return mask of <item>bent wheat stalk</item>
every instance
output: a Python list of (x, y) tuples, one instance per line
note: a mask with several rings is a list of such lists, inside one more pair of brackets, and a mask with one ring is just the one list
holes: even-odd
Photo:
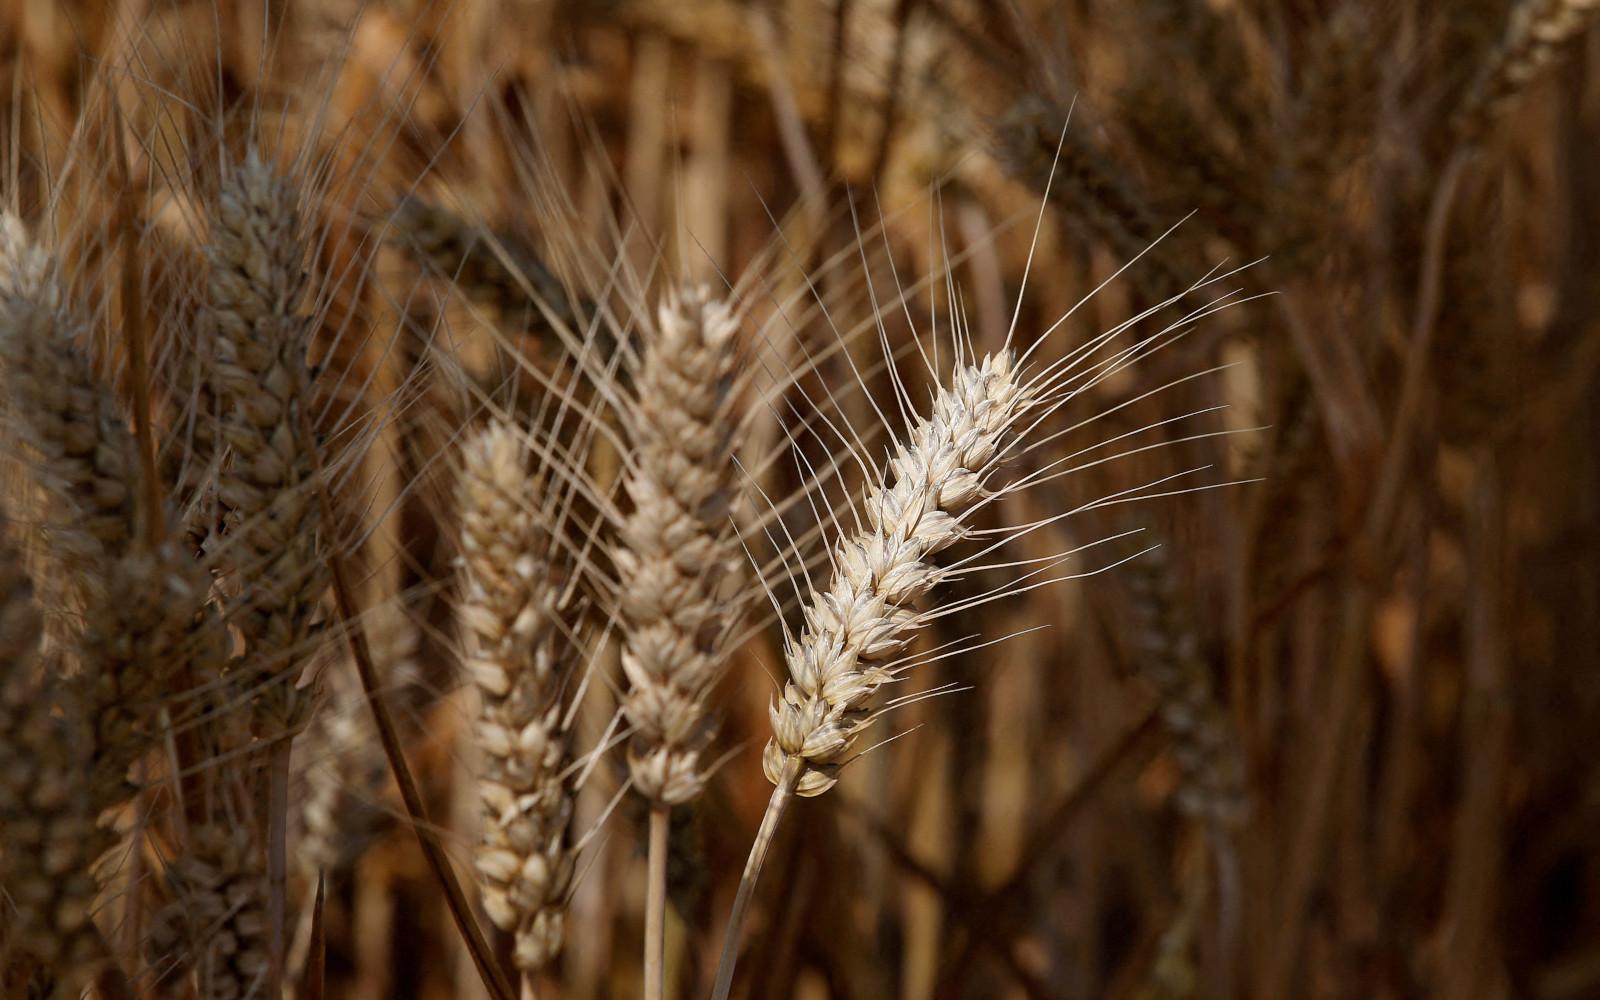
[(726, 931), (713, 997), (722, 1000), (729, 996), (745, 912), (765, 854), (791, 797), (816, 796), (830, 789), (862, 733), (883, 713), (871, 706), (877, 690), (907, 669), (899, 660), (922, 616), (914, 606), (943, 576), (931, 558), (967, 535), (966, 515), (987, 495), (986, 482), (995, 465), (1017, 438), (1022, 419), (1038, 402), (1036, 385), (1020, 380), (1009, 350), (959, 368), (935, 398), (931, 415), (920, 419), (896, 448), (882, 481), (862, 502), (864, 528), (833, 547), (834, 574), (828, 590), (814, 593), (804, 612), (803, 632), (784, 651), (790, 679), (770, 713), (774, 733), (763, 754), (764, 771), (775, 786), (737, 893)]

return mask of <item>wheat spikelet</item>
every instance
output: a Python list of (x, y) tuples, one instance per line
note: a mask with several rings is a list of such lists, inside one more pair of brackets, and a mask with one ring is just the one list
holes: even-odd
[[(1067, 113), (1038, 98), (1030, 96), (1016, 103), (999, 124), (995, 138), (996, 152), (1005, 167), (1041, 194), (1048, 192), (1072, 218), (1125, 262), (1140, 257), (1162, 240), (1163, 231), (1131, 177), (1075, 130), (1060, 132)], [(1188, 286), (1172, 265), (1174, 254), (1170, 244), (1159, 253), (1147, 256), (1150, 265), (1134, 270), (1133, 279), (1147, 284), (1146, 292), (1155, 301), (1167, 301)]]
[(63, 568), (63, 584), (82, 579), (90, 573), (89, 561), (126, 552), (135, 528), (129, 460), (135, 453), (132, 439), (112, 397), (96, 377), (82, 346), (88, 328), (65, 308), (49, 254), (30, 243), (20, 223), (10, 216), (0, 218), (0, 353), (12, 409), (7, 433), (27, 468), (28, 478), (43, 490), (46, 499), (25, 498), (19, 502), (42, 508), (35, 512), (50, 534), (46, 547)]
[(467, 664), (483, 700), (477, 735), (486, 765), (478, 786), (485, 811), (485, 831), (477, 853), (477, 868), (487, 881), (483, 904), (494, 924), (514, 934), (516, 964), (524, 971), (538, 970), (558, 952), (562, 943), (564, 899), (573, 870), (566, 837), (572, 799), (561, 773), (568, 759), (561, 724), (561, 687), (571, 656), (561, 628), (565, 587), (551, 562), (551, 539), (538, 518), (541, 485), (526, 469), (518, 432), (505, 423), (495, 423), (465, 445), (459, 490), (461, 559), (464, 585), (460, 613), (468, 637)]
[(1521, 0), (1513, 10), (1503, 38), (1476, 84), (1455, 116), (1453, 124), (1458, 135), (1465, 143), (1481, 139), (1493, 120), (1500, 116), (1526, 85), (1557, 58), (1563, 45), (1585, 30), (1594, 14), (1600, 9), (1600, 0)]
[(697, 289), (669, 298), (660, 309), (637, 376), (638, 400), (629, 426), (633, 456), (625, 487), (635, 509), (623, 527), (614, 558), (622, 584), (625, 644), (621, 663), (630, 686), (623, 705), (635, 734), (629, 748), (629, 765), (636, 789), (651, 801), (675, 805), (697, 796), (705, 779), (700, 754), (710, 737), (705, 704), (723, 662), (728, 628), (739, 617), (743, 557), (727, 520), (735, 488), (734, 454), (742, 425), (738, 387), (737, 319), (728, 305)]
[(513, 234), (476, 229), (462, 218), (420, 198), (410, 197), (401, 201), (391, 220), (403, 247), (451, 282), (452, 287), (473, 300), (493, 307), (509, 320), (523, 319), (540, 333), (553, 333), (535, 303), (549, 309), (555, 322), (571, 327), (577, 322), (568, 297), (560, 281), (531, 246)]
[(35, 295), (51, 287), (48, 281), (50, 256), (32, 240), (23, 221), (9, 212), (0, 209), (0, 301)]
[(874, 716), (869, 704), (876, 691), (900, 672), (892, 663), (909, 642), (919, 616), (913, 604), (939, 581), (940, 571), (929, 558), (965, 536), (963, 514), (985, 494), (985, 479), (1014, 436), (1017, 423), (1034, 402), (1029, 386), (1018, 379), (1010, 353), (1002, 352), (961, 368), (935, 398), (931, 416), (920, 419), (896, 448), (883, 483), (863, 501), (866, 529), (835, 545), (835, 572), (828, 590), (816, 592), (806, 610), (802, 634), (785, 649), (790, 679), (771, 713), (774, 735), (766, 746), (763, 763), (768, 778), (778, 785), (791, 762), (798, 762), (797, 795), (820, 795), (836, 782), (835, 773)]
[(1181, 778), (1176, 801), (1181, 812), (1202, 822), (1227, 826), (1241, 821), (1247, 808), (1243, 758), (1229, 715), (1216, 696), (1211, 670), (1203, 658), (1198, 637), (1163, 548), (1157, 548), (1135, 561), (1128, 579), (1137, 621), (1138, 668), (1156, 689), (1160, 699), (1160, 716), (1171, 738)]
[(226, 535), (214, 548), (230, 573), (249, 580), (248, 599), (239, 603), (234, 619), (246, 638), (254, 664), (274, 677), (259, 691), (256, 703), (258, 726), (270, 733), (293, 731), (305, 723), (311, 697), (295, 686), (296, 675), (306, 662), (317, 604), (328, 583), (318, 547), (321, 526), (314, 498), (317, 442), (304, 433), (309, 378), (306, 355), (310, 326), (299, 314), (304, 287), (296, 189), (252, 150), (221, 188), (209, 252), (207, 320), (217, 341), (213, 383), (225, 409), (221, 431), (232, 456), (221, 469), (217, 495), (227, 511)]

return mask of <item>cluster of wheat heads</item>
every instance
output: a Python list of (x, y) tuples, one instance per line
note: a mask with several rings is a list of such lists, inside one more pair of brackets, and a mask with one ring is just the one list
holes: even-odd
[[(1440, 957), (1458, 945), (1560, 992), (1585, 972), (1507, 941), (1556, 942), (1559, 932), (1501, 929), (1496, 907), (1554, 898), (1587, 821), (1554, 805), (1585, 786), (1565, 713), (1535, 740), (1555, 763), (1514, 760), (1527, 712), (1570, 683), (1541, 669), (1513, 705), (1502, 649), (1514, 640), (1541, 662), (1546, 627), (1510, 628), (1508, 596), (1542, 564), (1506, 556), (1561, 501), (1514, 482), (1504, 366), (1526, 344), (1495, 326), (1496, 238), (1455, 245), (1495, 198), (1436, 167), (1460, 158), (1495, 165), (1498, 129), (1525, 135), (1556, 91), (1541, 79), (1593, 18), (1580, 0), (1472, 4), (1453, 16), (1366, 0), (1311, 5), (845, 3), (548, 5), (585, 58), (544, 61), (544, 36), (499, 60), (544, 14), (511, 19), (491, 0), (460, 0), (453, 20), (377, 0), (357, 4), (341, 110), (390, 72), (425, 81), (395, 148), (460, 129), (441, 174), (472, 179), (438, 203), (384, 176), (352, 204), (240, 143), (221, 171), (136, 206), (91, 198), (75, 233), (24, 190), (30, 228), (5, 224), (7, 534), (3, 590), (6, 969), (22, 989), (259, 992), (318, 964), (321, 873), (333, 935), (373, 996), (393, 955), (450, 957), (456, 933), (417, 898), (452, 893), (454, 915), (504, 932), (423, 989), (598, 993), (712, 988), (719, 940), (751, 996), (827, 979), (829, 993), (962, 996), (992, 975), (1038, 996), (1058, 981), (1162, 995), (1289, 995), (1300, 980), (1372, 977), (1404, 993), (1490, 991), (1496, 979)], [(836, 175), (895, 194), (952, 171), (951, 229), (895, 217), (896, 250), (952, 234), (958, 253), (892, 290), (850, 283), (856, 233), (811, 214), (803, 294), (700, 280), (580, 280), (527, 236), (576, 224), (552, 201), (606, 202), (606, 185), (575, 169), (521, 206), (523, 171), (468, 114), (481, 64), (510, 67), (533, 85), (499, 114), (516, 128), (572, 95), (610, 150), (644, 228), (682, 212), (719, 262), (760, 241), (767, 220), (729, 192), (740, 169), (763, 185), (778, 162), (817, 188)], [(1070, 650), (1031, 636), (980, 654), (979, 639), (1071, 617), (1047, 590), (997, 607), (986, 602), (1062, 575), (1063, 515), (1168, 490), (1144, 447), (1194, 444), (1184, 419), (1210, 408), (1209, 387), (1176, 379), (1226, 358), (1274, 430), (1258, 453), (1205, 452), (1268, 487), (1193, 505), (1208, 528), (1084, 591), (1114, 636), (1073, 628)], [(1006, 344), (1006, 303), (1027, 273), (998, 223), (1045, 194), (1051, 224), (1021, 329), (1035, 329), (1130, 256), (1145, 257), (1068, 325), (1073, 334), (1182, 291), (1189, 268), (1215, 252), (1257, 258), (1282, 320), (1251, 331), (1226, 320), (1145, 366), (1145, 349), (1068, 363), (1061, 336)], [(393, 318), (393, 357), (362, 374), (404, 430), (383, 463), (407, 532), (394, 575), (414, 584), (415, 621), (380, 586), (327, 593), (353, 534), (327, 521), (363, 451), (331, 423), (353, 386), (301, 367), (307, 341)], [(272, 115), (298, 45), (252, 42), (317, 20), (292, 4), (282, 23), (219, 4), (229, 50), (217, 80)], [(421, 660), (400, 749), (424, 773), (389, 784), (354, 667)], [(1593, 360), (1566, 306), (1526, 359), (1552, 387), (1539, 420), (1571, 404)], [(4, 129), (47, 156), (77, 94), (66, 71), (42, 77), (39, 106)], [(400, 275), (364, 314), (343, 290), (367, 267), (311, 222), (331, 215), (375, 235), (360, 251)], [(944, 269), (974, 330), (908, 333), (911, 300)], [(1578, 184), (1538, 149), (1511, 157), (1505, 197), (1541, 201)], [(389, 142), (327, 113), (278, 123), (359, 159)], [(20, 48), (41, 59), (52, 13), (0, 11), (0, 66)], [(130, 154), (172, 172), (192, 158), (183, 127), (163, 125)], [(1561, 257), (1530, 254), (1518, 315), (1542, 316)], [(695, 270), (624, 232), (607, 231), (619, 267)], [(486, 190), (496, 204), (479, 226), (438, 206)], [(164, 5), (146, 35), (177, 39), (190, 5)], [(90, 152), (105, 189), (121, 186), (111, 142)], [(922, 704), (930, 685), (977, 679), (981, 689)], [(1568, 144), (1581, 149), (1583, 107), (1561, 105)], [(1528, 852), (1505, 847), (1524, 823), (1551, 831)], [(557, 129), (540, 156), (586, 160)], [(1130, 759), (1142, 769), (1132, 792), (1105, 776)], [(1074, 92), (1090, 123), (1058, 132)], [(1175, 382), (1107, 414), (1110, 396)], [(1199, 216), (1146, 254), (1170, 217)], [(121, 235), (140, 260), (130, 297)], [(765, 823), (748, 789), (772, 782)], [(306, 435), (304, 385), (321, 397)]]
[[(193, 974), (207, 996), (241, 996), (276, 985), (281, 975), (288, 753), (311, 707), (325, 571), (315, 494), (327, 464), (315, 428), (307, 347), (312, 318), (303, 299), (306, 247), (297, 185), (252, 149), (224, 172), (206, 229), (203, 288), (196, 291), (195, 330), (216, 352), (190, 391), (216, 405), (217, 420), (202, 438), (219, 453), (189, 459), (212, 473), (201, 490), (183, 495), (196, 476), (167, 476), (155, 447), (153, 389), (144, 342), (133, 335), (119, 348), (138, 358), (140, 411), (129, 412), (109, 380), (116, 367), (106, 333), (148, 323), (125, 297), (115, 314), (91, 275), (72, 272), (69, 259), (5, 215), (3, 328), (6, 388), (7, 515), (17, 569), (32, 579), (33, 602), (46, 625), (8, 666), (8, 691), (35, 699), (7, 731), (7, 889), (16, 905), (8, 949), (37, 963), (38, 988), (72, 996), (100, 976), (120, 979), (124, 989)], [(123, 921), (147, 924), (153, 960), (130, 965), (124, 942), (107, 933), (107, 906)], [(154, 895), (128, 861), (147, 851), (158, 829), (171, 860)], [(146, 809), (164, 793), (172, 796), (171, 825), (151, 825)], [(161, 416), (178, 420), (188, 401), (171, 392)], [(121, 262), (140, 281), (138, 260)]]
[[(451, 456), (460, 658), (478, 707), (461, 740), (475, 762), (480, 813), (474, 858), (482, 913), (511, 940), (510, 960), (527, 995), (560, 951), (581, 857), (610, 812), (578, 830), (577, 798), (612, 748), (649, 811), (644, 995), (663, 996), (670, 812), (701, 795), (717, 766), (715, 706), (722, 676), (740, 645), (769, 625), (781, 631), (788, 678), (773, 706), (764, 767), (775, 788), (726, 926), (716, 994), (727, 997), (757, 873), (789, 798), (823, 794), (858, 755), (866, 728), (927, 692), (890, 697), (880, 691), (943, 654), (916, 639), (947, 607), (936, 598), (946, 580), (992, 571), (1010, 578), (971, 607), (1058, 579), (1075, 551), (1011, 560), (1005, 544), (1100, 503), (1142, 498), (1138, 489), (1025, 523), (979, 521), (1026, 487), (1074, 472), (1084, 452), (1021, 463), (1022, 453), (1055, 438), (1058, 410), (1180, 335), (1194, 317), (1139, 338), (1135, 320), (1053, 357), (1047, 335), (1010, 338), (979, 354), (953, 291), (910, 360), (887, 348), (868, 373), (848, 353), (855, 340), (881, 331), (882, 311), (798, 366), (772, 350), (803, 290), (752, 324), (755, 280), (715, 294), (706, 284), (628, 293), (617, 313), (595, 294), (590, 325), (551, 318), (563, 356), (550, 369), (509, 351), (533, 398), (498, 399), (455, 372), (487, 422), (468, 417)], [(15, 910), (6, 939), (32, 990), (136, 994), (193, 988), (206, 997), (280, 994), (289, 979), (290, 752), (318, 711), (323, 646), (336, 618), (369, 694), (406, 808), (447, 895), (461, 896), (369, 676), (372, 655), (330, 496), (359, 444), (331, 455), (319, 422), (309, 340), (321, 319), (307, 287), (316, 273), (299, 183), (252, 147), (218, 177), (182, 358), (151, 366), (142, 341), (124, 343), (123, 377), (147, 381), (123, 400), (96, 326), (136, 323), (7, 215), (3, 358), (13, 409), (8, 419), (10, 561), (5, 872)], [(619, 710), (590, 745), (580, 746), (579, 717), (606, 647), (618, 650)], [(466, 906), (452, 907), (489, 992), (513, 991)], [(793, 496), (763, 492), (762, 473), (791, 455), (805, 471)], [(764, 455), (747, 441), (765, 421), (776, 421), (779, 443)], [(156, 435), (176, 435), (190, 455), (164, 462)], [(608, 449), (618, 460), (610, 485), (591, 468)], [(869, 399), (870, 382), (883, 378), (892, 392), (886, 407)], [(798, 395), (812, 404), (803, 419), (777, 413)], [(595, 360), (600, 325), (617, 357)], [(830, 453), (813, 468), (802, 438)], [(845, 382), (820, 372), (848, 358)], [(845, 399), (868, 400), (853, 417)]]
[[(772, 703), (762, 767), (774, 787), (725, 924), (713, 995), (730, 996), (745, 919), (767, 851), (791, 798), (826, 793), (846, 766), (872, 748), (862, 740), (871, 725), (934, 692), (918, 687), (892, 697), (918, 667), (984, 644), (981, 634), (932, 649), (924, 639), (932, 623), (1083, 572), (1077, 557), (1107, 539), (1010, 558), (1012, 543), (1091, 510), (1189, 490), (1185, 475), (1162, 477), (1027, 520), (1006, 516), (1028, 489), (1154, 446), (1133, 432), (1074, 449), (1044, 450), (1106, 416), (1092, 411), (1063, 422), (1081, 398), (1182, 336), (1215, 307), (1238, 299), (1229, 292), (1164, 326), (1151, 319), (1177, 304), (1177, 295), (1055, 356), (1051, 329), (977, 349), (954, 290), (909, 353), (883, 348), (862, 370), (850, 350), (882, 330), (886, 311), (910, 318), (907, 290), (801, 363), (784, 357), (797, 312), (821, 307), (807, 288), (768, 311), (755, 308), (764, 286), (751, 278), (719, 292), (692, 282), (647, 292), (635, 279), (614, 316), (598, 294), (586, 301), (589, 325), (527, 286), (563, 355), (553, 372), (514, 352), (510, 367), (529, 377), (536, 403), (483, 399), (492, 416), (460, 433), (456, 504), (464, 657), (481, 705), (474, 724), (483, 822), (476, 863), (490, 920), (513, 936), (513, 962), (530, 992), (559, 951), (575, 873), (590, 870), (580, 856), (617, 800), (590, 826), (575, 825), (579, 788), (613, 746), (622, 748), (627, 770), (614, 795), (641, 798), (647, 817), (642, 996), (665, 996), (667, 899), (672, 813), (703, 795), (716, 765), (716, 708), (722, 676), (741, 645), (770, 628), (777, 635), (787, 675)], [(575, 726), (602, 647), (610, 640), (618, 654), (616, 711), (587, 741)], [(988, 593), (944, 598), (947, 582), (986, 575), (1000, 580)], [(463, 266), (424, 237), (413, 248), (446, 274)], [(771, 465), (793, 464), (798, 480), (787, 495), (769, 492)], [(436, 234), (447, 214), (412, 204), (404, 212)], [(775, 448), (750, 444), (766, 420), (780, 428)], [(1199, 295), (1232, 275), (1216, 274), (1184, 291)], [(618, 357), (592, 354), (598, 341), (617, 346)], [(610, 458), (595, 472), (597, 440)], [(1205, 417), (1211, 407), (1170, 419)]]
[(5, 391), (3, 438), (8, 617), (3, 865), (8, 903), (3, 930), (7, 996), (156, 995), (247, 996), (283, 992), (289, 961), (290, 854), (302, 846), (293, 760), (306, 758), (303, 736), (324, 699), (323, 673), (339, 638), (328, 593), (336, 551), (350, 560), (364, 548), (361, 500), (374, 425), (361, 414), (339, 310), (360, 299), (361, 264), (335, 249), (348, 232), (325, 224), (331, 164), (290, 153), (259, 111), (207, 108), (203, 87), (183, 106), (191, 164), (175, 171), (168, 148), (95, 120), (77, 123), (58, 162), (11, 135), (0, 219), (0, 359)]

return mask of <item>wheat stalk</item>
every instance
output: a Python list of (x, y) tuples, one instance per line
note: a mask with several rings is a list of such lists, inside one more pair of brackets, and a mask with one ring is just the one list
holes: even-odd
[(511, 425), (497, 421), (464, 446), (459, 488), (461, 561), (463, 589), (459, 613), (467, 635), (467, 666), (483, 700), (476, 735), (486, 763), (478, 788), (485, 811), (485, 830), (477, 851), (476, 866), (485, 879), (484, 907), (494, 924), (513, 934), (515, 964), (527, 976), (542, 968), (562, 947), (564, 900), (573, 870), (567, 835), (572, 796), (563, 772), (568, 760), (562, 717), (562, 683), (574, 659), (561, 627), (567, 595), (552, 560), (550, 535), (540, 520), (541, 483), (526, 470), (522, 439)]

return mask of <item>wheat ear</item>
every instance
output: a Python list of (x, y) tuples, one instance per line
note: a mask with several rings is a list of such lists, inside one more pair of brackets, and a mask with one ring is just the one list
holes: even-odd
[(1211, 668), (1204, 657), (1192, 613), (1164, 547), (1156, 547), (1132, 563), (1128, 583), (1133, 605), (1139, 670), (1158, 692), (1160, 718), (1169, 735), (1180, 778), (1175, 800), (1179, 810), (1202, 827), (1215, 862), (1218, 937), (1222, 950), (1214, 976), (1224, 985), (1232, 980), (1232, 952), (1238, 933), (1239, 910), (1238, 829), (1248, 813), (1249, 802), (1244, 753), (1231, 716), (1219, 697)]
[(42, 577), (55, 583), (56, 597), (69, 612), (53, 650), (61, 675), (39, 694), (54, 700), (57, 719), (35, 733), (35, 740), (54, 740), (54, 751), (40, 751), (40, 759), (72, 760), (75, 808), (93, 829), (73, 842), (81, 862), (79, 874), (92, 885), (92, 863), (115, 843), (109, 832), (93, 825), (98, 816), (133, 799), (128, 769), (159, 741), (161, 699), (177, 677), (197, 665), (214, 672), (221, 661), (224, 636), (215, 618), (205, 614), (210, 580), (182, 548), (168, 543), (153, 550), (134, 546), (134, 484), (127, 463), (135, 445), (109, 388), (97, 380), (83, 347), (88, 327), (71, 311), (47, 253), (27, 247), (25, 233), (12, 222), (0, 221), (5, 253), (0, 276), (0, 350), (6, 360), (5, 382), (17, 407), (5, 431), (23, 462), (21, 482), (33, 488), (16, 501), (47, 528), (47, 542), (37, 560)]
[(299, 676), (312, 660), (318, 603), (330, 584), (319, 537), (324, 530), (317, 502), (318, 442), (310, 435), (307, 352), (312, 323), (300, 315), (305, 286), (298, 189), (251, 149), (220, 187), (208, 252), (206, 322), (215, 339), (214, 390), (222, 405), (222, 437), (230, 452), (219, 473), (218, 498), (224, 510), (224, 536), (212, 547), (220, 564), (234, 579), (250, 581), (230, 615), (244, 636), (247, 650), (231, 673), (254, 688), (254, 730), (271, 743), (267, 763), (268, 814), (265, 842), (270, 890), (271, 973), (266, 987), (271, 996), (281, 992), (286, 868), (287, 792), (291, 739), (309, 720), (314, 692), (297, 684)]
[(459, 490), (461, 563), (463, 582), (460, 615), (466, 632), (467, 664), (481, 695), (482, 707), (476, 733), (485, 763), (478, 790), (485, 809), (485, 828), (475, 861), (486, 882), (483, 905), (494, 924), (513, 934), (515, 965), (528, 977), (549, 962), (562, 946), (565, 897), (574, 868), (567, 831), (573, 803), (564, 773), (568, 760), (562, 717), (563, 682), (574, 658), (562, 628), (567, 591), (552, 560), (552, 541), (540, 518), (541, 481), (527, 470), (522, 439), (513, 426), (496, 422), (466, 444), (463, 451)]
[(702, 752), (713, 735), (705, 704), (726, 660), (729, 632), (742, 614), (743, 555), (728, 518), (736, 490), (735, 454), (744, 427), (736, 316), (731, 306), (701, 288), (668, 296), (646, 334), (636, 384), (636, 405), (627, 422), (631, 459), (624, 486), (633, 506), (613, 555), (622, 588), (623, 649), (620, 660), (629, 686), (622, 705), (633, 731), (628, 757), (634, 788), (651, 803), (644, 996), (656, 1000), (663, 988), (666, 846), (671, 807), (698, 796), (705, 780)]
[(32, 243), (15, 217), (0, 216), (0, 351), (13, 410), (7, 431), (33, 482), (45, 495), (23, 499), (30, 509), (36, 507), (48, 535), (46, 547), (63, 572), (50, 582), (61, 586), (61, 593), (48, 595), (46, 604), (76, 606), (81, 600), (71, 584), (93, 574), (98, 561), (127, 552), (135, 530), (134, 499), (128, 464), (134, 444), (110, 394), (99, 382), (81, 345), (88, 337), (87, 326), (66, 307), (50, 255)]
[(1181, 778), (1175, 801), (1181, 813), (1207, 826), (1224, 828), (1238, 825), (1248, 806), (1242, 749), (1225, 706), (1218, 699), (1212, 672), (1202, 654), (1199, 637), (1164, 548), (1156, 547), (1132, 563), (1127, 579), (1133, 605), (1138, 668), (1156, 690), (1160, 700), (1160, 717), (1171, 739)]
[[(495, 308), (507, 321), (526, 321), (532, 330), (553, 344), (558, 340), (550, 324), (571, 327), (580, 325), (572, 303), (560, 281), (532, 246), (516, 235), (479, 228), (439, 206), (412, 195), (401, 201), (390, 219), (401, 247), (450, 281), (452, 287), (472, 300)], [(615, 344), (601, 344), (603, 350), (613, 349)], [(549, 311), (548, 321), (540, 310), (540, 306)], [(592, 309), (584, 306), (581, 311), (586, 314)]]
[(91, 918), (98, 887), (90, 869), (95, 859), (113, 844), (111, 835), (96, 824), (96, 813), (83, 774), (89, 762), (92, 742), (80, 708), (66, 701), (71, 692), (60, 682), (58, 663), (40, 663), (41, 620), (19, 554), (7, 544), (0, 553), (0, 743), (0, 879), (15, 913), (8, 921), (7, 947), (13, 956), (26, 955), (57, 976), (53, 995), (74, 997), (110, 958)]
[(1585, 30), (1600, 6), (1600, 0), (1522, 0), (1513, 9), (1504, 35), (1478, 80), (1454, 118), (1454, 128), (1463, 141), (1470, 144), (1481, 138), (1493, 120), (1500, 116), (1526, 85), (1557, 58), (1563, 45)]
[(1008, 351), (959, 368), (935, 398), (930, 416), (919, 419), (895, 449), (882, 480), (862, 501), (863, 528), (834, 545), (834, 575), (827, 590), (814, 593), (805, 610), (801, 635), (787, 643), (785, 657), (790, 679), (771, 713), (773, 732), (763, 755), (764, 771), (776, 787), (738, 890), (725, 939), (713, 998), (725, 1000), (729, 995), (743, 917), (767, 847), (790, 797), (819, 795), (831, 787), (862, 732), (881, 714), (871, 706), (876, 691), (906, 669), (899, 661), (921, 618), (915, 605), (942, 577), (932, 557), (967, 535), (964, 517), (985, 495), (988, 476), (1016, 438), (1020, 422), (1036, 403), (1036, 388), (1020, 379)]
[(190, 829), (182, 854), (168, 867), (167, 876), (174, 898), (155, 915), (149, 942), (152, 953), (161, 957), (185, 952), (198, 977), (197, 995), (203, 1000), (233, 1000), (252, 995), (266, 995), (263, 984), (270, 971), (268, 887), (258, 860), (259, 850), (249, 830), (218, 820)]
[(309, 380), (306, 356), (311, 325), (299, 313), (305, 289), (297, 189), (252, 150), (224, 183), (219, 194), (209, 251), (206, 320), (217, 341), (213, 383), (223, 407), (222, 433), (231, 455), (220, 471), (219, 498), (227, 510), (227, 535), (213, 546), (224, 569), (251, 582), (233, 617), (245, 637), (252, 666), (270, 676), (256, 696), (257, 724), (265, 734), (275, 736), (301, 727), (310, 708), (310, 697), (295, 687), (296, 674), (305, 663), (316, 607), (329, 582), (318, 548), (321, 526), (314, 497), (317, 442), (304, 436), (299, 414), (311, 404), (303, 395)]

